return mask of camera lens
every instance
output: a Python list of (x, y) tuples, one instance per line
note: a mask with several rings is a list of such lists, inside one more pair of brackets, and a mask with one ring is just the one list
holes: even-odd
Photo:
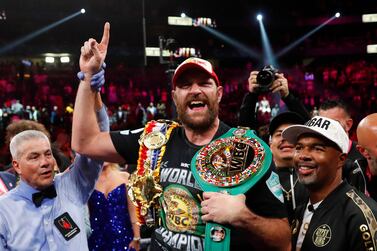
[(274, 73), (268, 70), (263, 70), (259, 72), (257, 76), (257, 83), (262, 86), (268, 86), (273, 83), (274, 77)]

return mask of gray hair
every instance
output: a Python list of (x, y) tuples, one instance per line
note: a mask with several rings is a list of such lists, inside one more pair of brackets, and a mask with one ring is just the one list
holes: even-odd
[(23, 152), (20, 152), (23, 143), (32, 139), (43, 139), (50, 143), (49, 139), (48, 138), (43, 132), (35, 130), (27, 130), (19, 133), (15, 135), (12, 139), (10, 143), (10, 151), (13, 159), (19, 159), (20, 155)]

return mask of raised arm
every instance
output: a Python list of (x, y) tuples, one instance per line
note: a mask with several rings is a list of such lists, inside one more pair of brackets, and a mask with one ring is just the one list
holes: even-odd
[(90, 157), (116, 163), (123, 162), (123, 158), (118, 154), (112, 143), (109, 132), (100, 132), (96, 118), (96, 112), (98, 105), (96, 99), (100, 98), (97, 90), (94, 90), (90, 87), (92, 76), (100, 71), (102, 65), (106, 57), (110, 34), (110, 23), (105, 23), (103, 34), (100, 44), (92, 38), (85, 42), (81, 48), (80, 63), (80, 70), (84, 75), (84, 79), (80, 82), (76, 97), (73, 119), (72, 134), (72, 148), (79, 153), (84, 154)]
[(281, 97), (283, 101), (286, 105), (289, 111), (295, 112), (300, 115), (306, 120), (310, 120), (310, 114), (300, 100), (292, 94), (289, 90), (289, 86), (288, 81), (285, 77), (283, 73), (278, 73), (275, 75), (276, 79), (271, 87), (271, 92), (274, 93), (279, 92)]
[(238, 125), (241, 126), (248, 127), (254, 130), (257, 130), (257, 121), (255, 109), (256, 109), (256, 104), (258, 100), (258, 94), (257, 92), (258, 84), (256, 84), (256, 77), (258, 73), (257, 71), (252, 71), (250, 74), (248, 81), (248, 88), (249, 92), (244, 96), (240, 109), (239, 121)]

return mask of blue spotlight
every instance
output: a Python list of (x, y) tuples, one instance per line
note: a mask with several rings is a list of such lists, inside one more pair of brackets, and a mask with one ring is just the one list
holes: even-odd
[(258, 14), (256, 18), (257, 18), (258, 21), (260, 21), (264, 18), (263, 17), (261, 14)]
[(44, 27), (25, 36), (16, 40), (1, 48), (0, 49), (0, 55), (15, 48), (16, 47), (46, 32), (67, 21), (81, 14), (81, 10), (76, 12), (55, 22)]
[[(306, 39), (318, 31), (329, 23), (336, 18), (337, 15), (334, 15), (323, 23), (318, 26), (301, 37), (284, 48), (276, 54), (276, 58), (278, 58), (285, 54), (291, 50)], [(340, 12), (339, 15), (340, 17)]]
[(338, 11), (335, 15), (336, 18), (339, 18), (340, 17), (340, 13)]
[(86, 11), (83, 7), (80, 11), (83, 15)]
[(259, 21), (260, 30), (261, 34), (262, 45), (264, 53), (264, 61), (263, 63), (267, 65), (273, 65), (274, 67), (278, 67), (275, 57), (273, 54), (273, 52), (271, 46), (266, 30), (265, 31), (264, 25), (262, 21)]
[(198, 26), (202, 28), (205, 30), (221, 40), (225, 42), (239, 50), (242, 54), (258, 60), (260, 59), (260, 57), (259, 53), (238, 41), (210, 27), (202, 25)]

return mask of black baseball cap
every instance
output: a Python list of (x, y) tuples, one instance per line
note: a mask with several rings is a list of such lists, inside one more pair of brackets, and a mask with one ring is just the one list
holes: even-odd
[(291, 124), (298, 124), (302, 125), (306, 122), (304, 118), (300, 115), (298, 113), (287, 111), (289, 112), (283, 112), (275, 116), (270, 123), (269, 128), (269, 133), (271, 136), (280, 125), (288, 123)]

